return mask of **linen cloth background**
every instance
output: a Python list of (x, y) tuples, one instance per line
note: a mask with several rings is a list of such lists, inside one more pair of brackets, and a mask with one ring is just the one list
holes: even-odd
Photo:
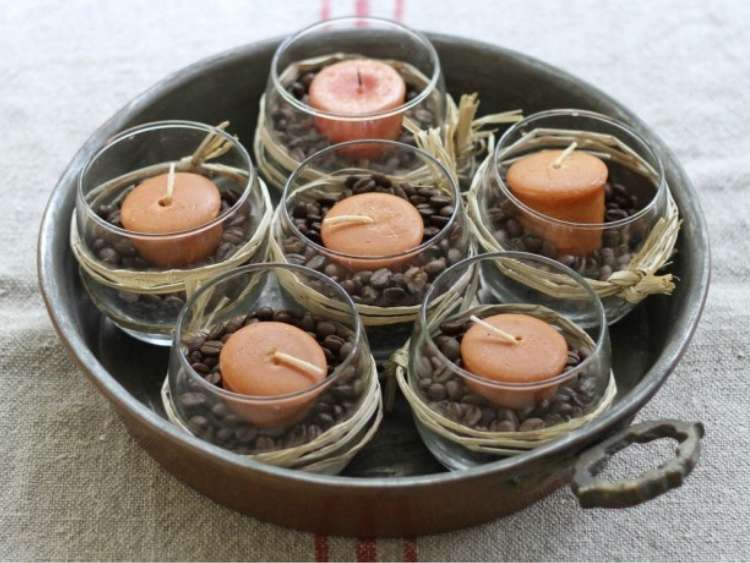
[[(750, 184), (750, 2), (577, 2), (393, 0), (369, 3), (373, 14), (402, 18), (414, 27), (463, 35), (504, 45), (557, 65), (606, 90), (641, 116), (674, 150), (694, 182), (707, 215), (713, 243), (713, 282), (707, 308), (689, 351), (662, 390), (641, 412), (639, 420), (667, 417), (704, 421), (707, 429), (703, 459), (681, 489), (642, 506), (624, 511), (582, 511), (569, 491), (561, 490), (519, 514), (467, 530), (430, 537), (372, 542), (320, 537), (276, 527), (218, 506), (168, 475), (133, 442), (111, 408), (67, 357), (47, 317), (37, 287), (34, 256), (38, 226), (47, 198), (66, 164), (88, 135), (120, 106), (166, 74), (223, 49), (294, 30), (326, 15), (346, 15), (369, 8), (366, 1), (249, 2), (227, 1), (160, 2), (131, 0), (119, 2), (3, 2), (0, 8), (0, 217), (0, 364), (2, 368), (2, 397), (0, 401), (0, 559), (313, 559), (412, 559), (431, 560), (550, 559), (747, 560), (750, 556), (750, 461), (748, 361)], [(619, 470), (633, 475), (669, 452), (665, 446), (642, 448), (652, 456), (625, 455)]]

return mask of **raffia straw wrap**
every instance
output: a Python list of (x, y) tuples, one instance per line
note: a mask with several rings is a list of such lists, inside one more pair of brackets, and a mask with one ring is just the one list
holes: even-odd
[[(617, 393), (616, 381), (612, 372), (602, 397), (593, 409), (583, 416), (544, 429), (533, 431), (497, 432), (477, 430), (454, 421), (431, 409), (415, 388), (414, 378), (409, 374), (409, 342), (393, 354), (391, 359), (395, 377), (416, 418), (431, 431), (448, 440), (476, 452), (505, 456), (512, 455), (537, 447), (556, 439), (598, 417), (611, 405)], [(552, 323), (559, 327), (569, 343), (579, 348), (589, 351), (595, 349), (595, 344), (587, 334), (575, 324), (544, 306), (521, 304), (503, 304), (501, 305), (484, 305), (472, 307), (450, 317), (451, 320), (466, 319), (473, 314), (482, 316), (503, 312), (524, 313)], [(430, 328), (435, 327), (445, 319), (437, 314), (430, 323)]]
[[(671, 294), (675, 286), (673, 274), (656, 275), (658, 271), (668, 265), (676, 244), (681, 223), (677, 206), (667, 186), (666, 191), (667, 202), (665, 215), (657, 220), (640, 249), (632, 258), (625, 269), (612, 273), (606, 281), (587, 278), (588, 282), (600, 298), (615, 296), (635, 305), (651, 294)], [(512, 145), (506, 148), (499, 156), (506, 163), (512, 162), (517, 151), (536, 147), (567, 146), (576, 141), (579, 149), (583, 149), (606, 161), (614, 161), (642, 175), (657, 184), (657, 172), (632, 149), (614, 136), (585, 131), (539, 128), (531, 131)], [(517, 281), (553, 297), (572, 299), (586, 298), (584, 292), (571, 278), (512, 260), (505, 260), (499, 266), (502, 271)], [(482, 199), (481, 191), (493, 157), (492, 146), (476, 173), (467, 196), (468, 211), (481, 249), (487, 252), (511, 250), (502, 246), (495, 238), (490, 228), (483, 219), (482, 210), (485, 203)]]
[[(458, 106), (450, 95), (445, 95), (446, 117), (440, 135), (443, 145), (456, 164), (456, 169), (461, 177), (470, 178), (475, 167), (476, 157), (484, 151), (493, 132), (490, 128), (500, 124), (515, 123), (523, 118), (520, 109), (475, 118), (479, 103), (477, 93), (461, 95)], [(258, 117), (253, 146), (258, 168), (274, 189), (282, 190), (289, 176), (300, 164), (285, 147), (277, 142), (266, 121), (265, 94), (260, 101)], [(355, 54), (337, 53), (330, 55), (308, 59), (292, 64), (282, 73), (280, 80), (282, 84), (288, 84), (305, 72), (345, 60), (363, 56)], [(410, 82), (425, 88), (430, 81), (425, 75), (413, 66), (398, 60), (383, 60), (393, 67)], [(415, 121), (405, 116), (403, 126), (416, 136), (421, 130)], [(308, 168), (306, 179), (313, 181), (323, 174)]]
[[(370, 364), (367, 379), (367, 387), (356, 411), (346, 420), (333, 426), (314, 439), (300, 446), (255, 454), (248, 454), (247, 457), (263, 463), (317, 473), (334, 474), (340, 472), (357, 453), (372, 439), (382, 420), (383, 413), (381, 393), (374, 359), (370, 358)], [(168, 376), (162, 385), (161, 394), (163, 405), (168, 419), (187, 433), (192, 433), (177, 412), (170, 392)]]
[[(233, 255), (218, 263), (187, 269), (172, 269), (157, 271), (113, 268), (98, 260), (81, 238), (78, 230), (75, 210), (72, 216), (70, 235), (70, 246), (81, 268), (96, 281), (115, 290), (144, 294), (164, 294), (184, 291), (189, 295), (197, 289), (202, 282), (245, 263), (266, 246), (273, 210), (273, 206), (266, 186), (262, 179), (257, 178), (264, 205), (264, 210), (258, 225), (250, 239), (236, 249)], [(193, 171), (222, 175), (242, 180), (249, 176), (246, 170), (206, 161), (220, 157), (232, 147), (227, 140), (214, 133), (209, 133), (193, 154), (180, 159), (175, 166), (176, 172)], [(172, 163), (164, 162), (139, 169), (108, 181), (91, 191), (89, 195), (91, 206), (112, 191), (167, 171)], [(223, 122), (216, 129), (224, 129), (230, 122)]]

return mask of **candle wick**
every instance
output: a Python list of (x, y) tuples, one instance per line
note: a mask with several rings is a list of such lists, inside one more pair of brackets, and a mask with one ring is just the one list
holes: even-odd
[(286, 353), (278, 351), (275, 351), (272, 356), (272, 359), (277, 362), (285, 363), (308, 373), (321, 376), (325, 375), (325, 371), (321, 367)]
[(159, 200), (159, 205), (163, 206), (167, 206), (171, 205), (172, 201), (173, 194), (175, 181), (175, 163), (171, 163), (169, 169), (167, 180), (167, 184), (165, 196)]
[(358, 84), (358, 90), (361, 92), (363, 88), (363, 83), (361, 73), (359, 68), (357, 68), (356, 72)]
[(519, 340), (515, 337), (507, 332), (473, 315), (469, 317), (471, 321), (481, 326), (489, 331), (494, 335), (499, 337), (507, 343), (511, 343), (515, 345), (519, 344)]
[(577, 142), (572, 142), (558, 157), (553, 163), (553, 168), (559, 169), (563, 163), (577, 147)]
[(325, 218), (322, 223), (328, 225), (347, 224), (370, 224), (376, 222), (371, 216), (363, 215), (348, 214), (346, 215), (341, 215), (334, 217)]

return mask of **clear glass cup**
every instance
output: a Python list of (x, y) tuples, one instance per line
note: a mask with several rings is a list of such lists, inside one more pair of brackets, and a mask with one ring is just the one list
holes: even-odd
[[(445, 86), (438, 56), (433, 46), (425, 36), (398, 23), (384, 19), (361, 17), (345, 17), (316, 23), (287, 38), (278, 48), (273, 58), (265, 97), (264, 118), (271, 138), (294, 161), (299, 162), (332, 144), (361, 139), (395, 140), (414, 145), (413, 135), (403, 127), (404, 119), (410, 119), (422, 129), (442, 126), (445, 114)], [(390, 64), (406, 82), (404, 101), (400, 105), (372, 113), (353, 115), (345, 110), (339, 112), (321, 108), (321, 103), (314, 98), (311, 104), (309, 89), (318, 72), (326, 66), (351, 58), (376, 60)], [(375, 145), (359, 145), (350, 149), (350, 154), (372, 162), (387, 173), (399, 163)]]
[[(84, 284), (95, 305), (117, 325), (136, 338), (158, 345), (169, 346), (177, 316), (187, 297), (182, 280), (194, 276), (199, 269), (215, 266), (214, 271), (228, 261), (236, 261), (247, 253), (248, 243), (255, 235), (267, 210), (268, 201), (247, 151), (237, 139), (210, 125), (186, 121), (163, 121), (141, 125), (118, 134), (91, 157), (84, 167), (79, 178), (76, 206), (76, 227), (82, 251), (87, 254), (96, 273), (92, 275), (89, 268), (80, 268)], [(194, 229), (162, 234), (129, 231), (122, 226), (120, 208), (128, 193), (145, 179), (167, 173), (170, 163), (175, 163), (176, 172), (192, 172), (210, 179), (220, 191), (221, 205), (218, 216), (213, 220)], [(195, 167), (187, 162), (209, 133), (226, 142), (225, 152)], [(160, 272), (171, 272), (161, 283), (144, 285), (135, 283), (143, 289), (130, 289), (141, 275), (152, 278)], [(265, 255), (265, 240), (245, 262), (259, 260)], [(106, 272), (101, 277), (102, 267), (113, 269), (118, 276), (128, 279), (125, 287)], [(147, 169), (133, 178), (133, 171)]]
[[(502, 249), (530, 252), (558, 260), (590, 280), (606, 281), (612, 273), (624, 268), (642, 247), (655, 223), (667, 213), (668, 191), (660, 158), (642, 137), (624, 123), (598, 113), (571, 109), (558, 109), (533, 114), (509, 128), (498, 142), (490, 165), (486, 170), (478, 195), (481, 221), (491, 232)], [(506, 181), (508, 171), (513, 162), (532, 153), (548, 149), (564, 150), (573, 140), (562, 135), (552, 138), (541, 136), (532, 143), (525, 142), (530, 134), (547, 130), (591, 132), (615, 138), (645, 161), (637, 169), (602, 155), (598, 148), (579, 142), (576, 150), (589, 152), (601, 157), (608, 169), (608, 178), (605, 187), (605, 223), (583, 223), (559, 219), (529, 206), (515, 195)], [(603, 300), (610, 324), (629, 312), (634, 305), (614, 295)]]
[[(304, 267), (285, 264), (265, 263), (246, 266), (218, 277), (203, 287), (188, 301), (179, 318), (170, 355), (169, 370), (169, 388), (175, 410), (181, 421), (198, 437), (241, 454), (251, 454), (289, 448), (307, 443), (335, 425), (348, 419), (356, 412), (365, 394), (372, 367), (372, 361), (367, 340), (353, 302), (339, 285), (322, 274)], [(325, 352), (328, 368), (326, 377), (302, 391), (280, 395), (252, 396), (231, 391), (223, 385), (220, 362), (223, 345), (234, 332), (258, 321), (274, 321), (292, 324), (313, 336)], [(329, 295), (341, 306), (336, 310), (311, 307), (311, 303), (286, 290), (292, 278), (301, 283), (326, 286)]]
[[(600, 405), (609, 384), (611, 366), (609, 333), (602, 302), (582, 276), (560, 263), (545, 257), (522, 252), (501, 252), (471, 257), (453, 266), (440, 275), (426, 295), (410, 344), (408, 375), (410, 384), (429, 407), (448, 419), (478, 431), (501, 432), (536, 430), (555, 426), (591, 412)], [(483, 319), (497, 314), (524, 314), (545, 321), (566, 339), (568, 354), (564, 368), (559, 374), (526, 382), (490, 379), (471, 372), (465, 367), (462, 345), (464, 334), (475, 324), (471, 316)], [(565, 277), (585, 295), (587, 299), (554, 298), (515, 279), (519, 267), (545, 267)], [(473, 452), (432, 432), (417, 419), (417, 424), (427, 446), (443, 464), (452, 469), (462, 469), (494, 458)], [(443, 295), (453, 292), (457, 284), (468, 273), (480, 282), (466, 286), (459, 296), (435, 305)], [(512, 345), (498, 342), (498, 346)]]
[[(302, 264), (322, 272), (342, 285), (359, 307), (417, 307), (422, 301), (433, 280), (448, 267), (471, 253), (470, 234), (459, 189), (452, 177), (440, 163), (423, 151), (403, 143), (373, 140), (344, 143), (327, 148), (306, 159), (290, 177), (285, 187), (273, 233), (284, 259), (289, 263)], [(348, 197), (369, 192), (377, 192), (395, 195), (407, 201), (419, 211), (424, 227), (422, 242), (410, 250), (396, 254), (364, 257), (331, 250), (324, 245), (321, 236), (322, 223), (332, 206)], [(375, 145), (399, 161), (399, 165), (389, 174), (383, 174), (379, 168), (349, 156), (350, 150), (364, 144)], [(368, 327), (368, 333), (374, 350), (393, 348), (407, 339), (411, 329), (408, 322), (401, 327), (387, 326), (377, 335)]]

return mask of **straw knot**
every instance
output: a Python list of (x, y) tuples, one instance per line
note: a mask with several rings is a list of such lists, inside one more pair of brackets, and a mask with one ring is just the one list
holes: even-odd
[(641, 269), (631, 269), (614, 272), (607, 280), (607, 281), (621, 288), (620, 296), (627, 301), (631, 303), (638, 303), (650, 294), (671, 294), (675, 286), (672, 274), (656, 275)]

